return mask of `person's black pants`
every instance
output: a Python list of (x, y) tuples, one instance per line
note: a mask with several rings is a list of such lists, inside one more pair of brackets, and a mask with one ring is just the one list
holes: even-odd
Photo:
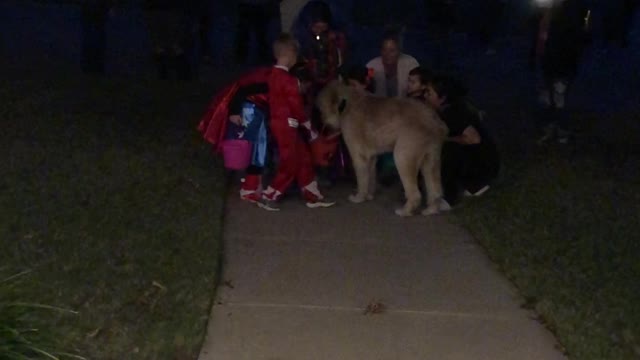
[(559, 131), (567, 132), (569, 129), (569, 113), (566, 108), (567, 97), (570, 89), (571, 81), (568, 77), (562, 78), (559, 77), (555, 78), (548, 78), (544, 80), (544, 86), (540, 95), (540, 99), (542, 103), (542, 111), (539, 115), (538, 120), (539, 126), (545, 127), (550, 126), (557, 127)]
[(246, 170), (246, 173), (250, 175), (262, 175), (264, 172), (264, 167), (262, 167), (254, 165), (250, 165)]
[(257, 42), (258, 58), (258, 63), (267, 63), (271, 61), (269, 38), (269, 25), (272, 20), (277, 17), (279, 8), (277, 3), (270, 3), (257, 5), (240, 3), (238, 10), (238, 24), (236, 44), (236, 58), (237, 62), (243, 64), (247, 63), (248, 52), (251, 32), (253, 33)]
[(539, 33), (540, 23), (543, 16), (542, 10), (536, 9), (534, 13), (532, 13), (528, 19), (529, 36), (529, 40), (528, 65), (530, 70), (532, 71), (536, 70), (538, 65), (537, 52), (538, 37)]
[(500, 162), (498, 154), (496, 150), (474, 145), (462, 145), (448, 141), (443, 147), (441, 161), (441, 177), (445, 201), (446, 200), (452, 205), (457, 202), (461, 191), (465, 190), (474, 193), (486, 186), (498, 176)]

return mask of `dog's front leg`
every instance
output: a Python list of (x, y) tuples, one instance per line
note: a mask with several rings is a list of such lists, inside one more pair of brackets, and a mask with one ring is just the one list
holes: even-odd
[(394, 158), (399, 175), (404, 189), (406, 200), (405, 204), (402, 208), (396, 209), (395, 213), (400, 216), (409, 216), (413, 215), (414, 210), (418, 207), (421, 201), (421, 194), (417, 185), (417, 177), (418, 173), (415, 159), (401, 156), (401, 152), (397, 148), (394, 152)]
[(428, 151), (427, 156), (422, 166), (422, 172), (426, 190), (428, 194), (427, 201), (427, 208), (421, 213), (426, 216), (437, 214), (441, 211), (451, 210), (450, 206), (442, 199), (443, 193), (441, 178), (441, 147), (436, 145)]
[(358, 155), (353, 157), (353, 164), (357, 181), (357, 193), (349, 196), (349, 201), (355, 203), (359, 203), (363, 202), (367, 200), (367, 196), (369, 189), (369, 159), (362, 155)]

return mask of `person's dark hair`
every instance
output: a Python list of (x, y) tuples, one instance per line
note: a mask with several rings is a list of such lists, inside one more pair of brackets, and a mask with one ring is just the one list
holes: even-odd
[(467, 96), (468, 92), (467, 87), (458, 80), (450, 76), (444, 75), (435, 75), (430, 79), (428, 83), (433, 89), (439, 97), (446, 97), (448, 104), (459, 100)]
[(387, 30), (383, 35), (381, 42), (381, 44), (382, 44), (388, 41), (392, 41), (396, 43), (400, 48), (401, 44), (401, 39), (399, 31), (395, 30)]
[(422, 66), (420, 66), (413, 68), (409, 73), (410, 76), (418, 76), (419, 80), (422, 85), (427, 85), (430, 81), (434, 75), (432, 71)]
[(348, 83), (348, 80), (354, 80), (366, 86), (369, 82), (368, 80), (369, 70), (365, 66), (353, 65), (344, 71), (342, 75), (345, 83)]

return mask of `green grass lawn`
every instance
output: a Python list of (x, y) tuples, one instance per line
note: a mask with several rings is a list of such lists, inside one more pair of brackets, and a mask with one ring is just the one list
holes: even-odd
[[(106, 80), (64, 75), (42, 78), (10, 73), (0, 84), (0, 234), (0, 358), (12, 358), (10, 352), (19, 349), (18, 338), (49, 352), (76, 354), (88, 359), (195, 359), (203, 339), (220, 267), (221, 233), (225, 180), (223, 171), (194, 129), (214, 89), (200, 84), (184, 84), (139, 80)], [(54, 306), (73, 312), (10, 305), (16, 302)]]
[(526, 300), (525, 306), (535, 309), (544, 323), (553, 331), (572, 360), (613, 360), (636, 359), (640, 357), (640, 221), (640, 155), (631, 153), (634, 147), (630, 139), (610, 142), (596, 142), (593, 138), (568, 148), (559, 147), (535, 150), (525, 157), (505, 148), (507, 169), (502, 184), (482, 198), (468, 202), (460, 209), (458, 218), (475, 236), (491, 257), (518, 288)]

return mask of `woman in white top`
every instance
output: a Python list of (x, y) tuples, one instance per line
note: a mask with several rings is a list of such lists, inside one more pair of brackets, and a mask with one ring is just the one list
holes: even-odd
[(379, 96), (396, 97), (406, 97), (407, 80), (412, 69), (419, 66), (418, 61), (413, 57), (407, 54), (402, 53), (398, 36), (395, 34), (387, 34), (383, 39), (381, 49), (381, 56), (374, 58), (367, 63), (366, 67), (373, 69), (374, 74), (373, 77), (375, 90), (374, 93)]

